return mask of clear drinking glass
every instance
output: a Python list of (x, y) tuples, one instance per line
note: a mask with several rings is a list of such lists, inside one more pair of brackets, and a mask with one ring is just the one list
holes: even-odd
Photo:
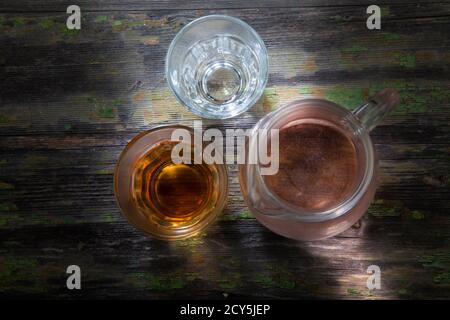
[[(281, 107), (261, 119), (256, 125), (246, 146), (246, 164), (240, 166), (240, 182), (245, 201), (257, 220), (275, 233), (298, 240), (318, 240), (336, 235), (350, 227), (364, 214), (373, 199), (377, 185), (378, 163), (375, 151), (368, 133), (399, 103), (399, 95), (394, 89), (384, 89), (352, 113), (337, 104), (322, 99), (310, 99), (296, 100)], [(279, 129), (279, 169), (276, 175), (261, 175), (262, 163), (249, 164), (248, 155), (257, 153), (257, 132), (261, 129)]]
[(166, 76), (171, 89), (179, 101), (195, 114), (205, 118), (222, 119), (233, 117), (245, 111), (255, 104), (262, 94), (268, 78), (268, 57), (266, 48), (260, 36), (246, 23), (236, 18), (222, 15), (212, 15), (199, 18), (186, 25), (174, 38), (169, 48), (166, 59)]
[[(122, 212), (129, 222), (139, 229), (157, 238), (165, 240), (178, 240), (193, 236), (207, 227), (221, 214), (226, 202), (228, 187), (228, 176), (226, 166), (222, 164), (207, 164), (203, 162), (196, 164), (186, 164), (174, 162), (171, 154), (174, 146), (183, 143), (189, 145), (192, 152), (191, 159), (199, 155), (203, 147), (195, 148), (194, 134), (192, 129), (187, 127), (174, 125), (157, 127), (142, 133), (131, 140), (121, 154), (115, 170), (114, 179), (114, 185), (115, 195)], [(180, 142), (171, 140), (172, 134), (177, 129), (187, 130), (192, 137), (191, 141), (184, 141)]]

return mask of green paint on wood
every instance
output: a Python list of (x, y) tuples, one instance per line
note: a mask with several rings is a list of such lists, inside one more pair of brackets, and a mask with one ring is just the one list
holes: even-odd
[(16, 211), (18, 210), (17, 206), (13, 203), (0, 203), (0, 212), (5, 212)]
[(9, 122), (10, 121), (8, 117), (4, 115), (1, 115), (0, 113), (0, 124), (5, 124)]
[(430, 102), (432, 103), (431, 99), (421, 95), (419, 92), (415, 93), (409, 92), (401, 92), (401, 104), (398, 108), (394, 110), (393, 114), (399, 114), (418, 113), (422, 113), (427, 112), (432, 105)]
[(201, 279), (198, 273), (188, 272), (190, 273), (186, 273), (185, 276), (186, 281), (190, 282), (194, 281), (198, 279)]
[(86, 98), (86, 99), (88, 103), (92, 103), (93, 104), (98, 103), (98, 99), (95, 97), (90, 96)]
[(415, 210), (411, 212), (411, 218), (415, 220), (421, 220), (425, 219), (425, 215), (424, 213), (417, 210)]
[(337, 22), (341, 22), (344, 21), (343, 17), (340, 15), (336, 15), (332, 16), (329, 18)]
[(293, 289), (297, 286), (295, 282), (292, 278), (288, 277), (277, 276), (269, 275), (265, 273), (257, 273), (254, 277), (254, 281), (259, 285), (264, 288), (274, 288), (289, 289)]
[(249, 210), (243, 210), (237, 217), (238, 220), (243, 220), (254, 219), (253, 215), (252, 214)]
[(43, 29), (53, 33), (61, 38), (57, 40), (67, 41), (73, 36), (79, 35), (81, 32), (81, 30), (75, 29), (68, 29), (65, 22), (61, 22), (50, 19), (47, 18), (40, 21), (38, 25)]
[(401, 35), (393, 33), (386, 32), (382, 34), (384, 39), (387, 40), (399, 40), (401, 39)]
[(145, 22), (143, 21), (132, 21), (126, 20), (125, 23), (127, 28), (132, 28), (141, 27), (145, 26)]
[(432, 279), (433, 283), (438, 284), (450, 284), (450, 252), (438, 252), (430, 255), (426, 255), (419, 257), (418, 261), (423, 267), (427, 269), (431, 269), (434, 274)]
[(235, 282), (231, 282), (227, 280), (225, 281), (219, 281), (219, 287), (223, 289), (227, 289), (228, 290), (236, 288), (239, 285)]
[(448, 269), (450, 266), (450, 252), (438, 252), (440, 253), (435, 253), (430, 255), (426, 255), (419, 257), (418, 262), (422, 264), (423, 267), (427, 268)]
[(119, 27), (123, 25), (123, 22), (119, 20), (115, 20), (112, 22), (112, 26), (115, 27)]
[(390, 7), (388, 6), (383, 6), (379, 9), (381, 9), (381, 16), (382, 18), (387, 17), (390, 15)]
[(300, 94), (312, 94), (313, 92), (312, 88), (308, 87), (300, 87), (302, 88), (298, 88), (300, 89), (298, 90)]
[(132, 273), (130, 276), (133, 283), (137, 287), (150, 289), (163, 291), (170, 290), (180, 289), (184, 288), (187, 283), (186, 279), (179, 275), (165, 275), (159, 276), (148, 273), (142, 272), (137, 273)]
[(278, 283), (278, 286), (283, 289), (294, 289), (296, 285), (294, 281), (287, 279), (280, 279)]
[(0, 190), (10, 190), (14, 189), (14, 185), (10, 184), (11, 183), (1, 182), (0, 180)]
[(6, 257), (2, 262), (0, 273), (0, 277), (10, 277), (20, 279), (27, 274), (21, 273), (17, 275), (16, 271), (28, 271), (31, 273), (37, 266), (37, 262), (35, 259), (27, 258), (10, 257)]
[(348, 109), (352, 110), (360, 105), (365, 101), (364, 97), (363, 90), (359, 88), (350, 88), (341, 86), (337, 86), (327, 90), (325, 97), (329, 100), (338, 104)]
[(270, 111), (274, 109), (276, 105), (279, 101), (279, 98), (275, 88), (265, 88), (263, 92), (263, 107), (264, 111)]
[(239, 273), (233, 272), (235, 273), (224, 273), (225, 277), (221, 278), (218, 282), (219, 287), (223, 289), (228, 289), (228, 290), (236, 288), (240, 286), (241, 284), (241, 276)]
[(221, 216), (220, 219), (222, 221), (235, 221), (236, 219), (235, 215), (231, 214), (225, 214)]
[(168, 25), (168, 19), (169, 18), (166, 17), (159, 19), (149, 19), (137, 20), (135, 21), (126, 19), (124, 20), (115, 20), (112, 25), (117, 28), (118, 26), (122, 31), (122, 29), (131, 28), (139, 28), (144, 27), (148, 28), (153, 27), (160, 28), (164, 26)]
[(98, 114), (101, 118), (114, 118), (115, 114), (114, 113), (114, 109), (112, 107), (108, 106), (104, 106), (99, 109)]
[(79, 34), (80, 34), (81, 29), (68, 29), (65, 25), (64, 28), (62, 30), (63, 35), (68, 36), (75, 36)]
[[(0, 203), (0, 212), (4, 211), (4, 213), (0, 214), (0, 227), (20, 227), (24, 226), (45, 225), (49, 225), (74, 224), (86, 222), (81, 219), (77, 219), (73, 217), (69, 216), (54, 216), (46, 214), (42, 214), (30, 216), (27, 216), (23, 214), (16, 214), (10, 213), (18, 209), (13, 206), (10, 208), (7, 206), (2, 210), (2, 206)], [(107, 222), (107, 216), (100, 216), (100, 221)]]
[(249, 210), (245, 210), (240, 213), (236, 215), (234, 214), (226, 214), (222, 216), (220, 220), (225, 221), (229, 221), (246, 220), (250, 220), (255, 219)]
[(204, 244), (204, 242), (199, 235), (185, 239), (176, 241), (175, 244), (179, 247), (183, 247), (190, 248), (192, 249)]
[(71, 124), (64, 124), (64, 130), (68, 131), (69, 130), (73, 127), (72, 126)]
[(42, 28), (47, 30), (50, 29), (54, 28), (55, 26), (55, 22), (53, 20), (49, 19), (45, 19), (43, 20), (38, 24), (42, 27)]
[(253, 280), (259, 285), (264, 288), (273, 288), (290, 289), (294, 289), (296, 286), (296, 281), (292, 273), (285, 268), (287, 267), (279, 266), (268, 267), (268, 271), (263, 272), (255, 273)]
[(108, 17), (105, 15), (100, 15), (95, 18), (95, 22), (99, 23), (103, 23), (108, 21)]
[(436, 87), (432, 87), (429, 92), (432, 101), (429, 102), (433, 102), (435, 107), (439, 108), (443, 107), (443, 105), (450, 103), (450, 90), (445, 88), (446, 89)]
[(259, 284), (261, 286), (265, 288), (267, 288), (272, 287), (274, 282), (273, 281), (272, 277), (264, 273), (256, 273), (254, 277), (255, 277), (255, 282)]
[(412, 69), (416, 67), (416, 59), (415, 55), (411, 54), (402, 54), (398, 53), (394, 55), (394, 62), (403, 67), (408, 69)]
[(417, 210), (412, 210), (404, 206), (400, 203), (395, 202), (393, 203), (387, 203), (381, 199), (376, 199), (369, 208), (368, 211), (371, 216), (379, 218), (382, 217), (398, 217), (402, 216), (404, 218), (416, 220), (423, 220), (426, 218), (426, 214), (424, 212)]
[(7, 256), (5, 257), (0, 257), (0, 292), (23, 292), (33, 294), (42, 293), (46, 291), (46, 284), (39, 269), (39, 265), (36, 259), (32, 258)]
[(433, 282), (439, 284), (450, 284), (450, 272), (445, 272), (447, 273), (441, 273), (433, 277)]
[(112, 105), (116, 107), (119, 107), (127, 103), (126, 102), (124, 99), (118, 98), (120, 99), (116, 99), (112, 101)]
[(106, 168), (104, 169), (95, 170), (93, 173), (95, 174), (108, 175), (114, 174), (114, 168)]
[[(401, 100), (400, 104), (392, 113), (392, 115), (404, 115), (412, 113), (423, 113), (429, 111), (429, 108), (434, 107), (440, 107), (440, 104), (447, 102), (447, 98), (444, 101), (445, 93), (442, 93), (447, 89), (442, 89), (433, 87), (429, 88), (425, 87), (420, 88), (410, 82), (404, 81), (390, 81), (382, 83), (372, 84), (369, 88), (369, 94), (371, 96), (385, 88), (391, 88), (395, 89), (399, 92)], [(440, 99), (437, 98), (439, 95)]]
[(397, 217), (401, 215), (399, 211), (394, 208), (389, 208), (385, 207), (383, 208), (371, 208), (368, 210), (370, 215), (371, 215), (375, 217)]
[(346, 54), (355, 54), (367, 51), (369, 49), (366, 47), (358, 44), (354, 44), (352, 47), (346, 48), (341, 49), (341, 53)]
[(96, 115), (101, 118), (110, 119), (115, 117), (115, 110), (113, 106), (114, 102), (111, 105), (107, 103), (102, 99), (95, 97), (90, 96), (86, 98), (87, 101), (95, 111)]
[(360, 291), (354, 288), (348, 288), (347, 291), (348, 294), (353, 295), (360, 295)]
[(403, 296), (409, 295), (410, 293), (408, 289), (402, 288), (397, 291), (398, 295)]
[(277, 93), (275, 88), (265, 88), (263, 92), (263, 94), (265, 97), (276, 96), (277, 96)]
[(111, 223), (115, 221), (115, 215), (111, 213), (107, 213), (100, 215), (100, 219), (102, 222)]
[(401, 99), (402, 104), (403, 102), (403, 108), (398, 108), (392, 113), (395, 114), (420, 113), (424, 113), (428, 111), (430, 105), (429, 102), (426, 97), (421, 96), (417, 94), (418, 95), (412, 94), (407, 94), (409, 95), (404, 95)]
[(25, 20), (22, 18), (14, 18), (13, 21), (13, 26), (16, 27), (20, 27), (25, 25)]

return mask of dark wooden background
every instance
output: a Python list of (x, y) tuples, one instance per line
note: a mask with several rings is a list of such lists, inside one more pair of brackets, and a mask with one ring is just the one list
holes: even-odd
[[(74, 1), (82, 9), (82, 27), (79, 32), (65, 29), (67, 1), (3, 0), (0, 7), (0, 297), (73, 298), (301, 298), (387, 299), (396, 298), (450, 298), (450, 1), (376, 1), (382, 8), (382, 30), (371, 31), (366, 28), (366, 7), (374, 1), (359, 0), (205, 1), (166, 1), (130, 0)], [(113, 195), (113, 169), (120, 153), (128, 141), (140, 132), (162, 123), (191, 125), (196, 117), (180, 105), (169, 91), (164, 74), (164, 58), (170, 42), (183, 25), (201, 16), (215, 13), (237, 16), (252, 25), (265, 41), (270, 55), (270, 77), (263, 98), (250, 112), (226, 121), (204, 121), (209, 126), (250, 128), (258, 119), (281, 103), (299, 96), (319, 96), (353, 109), (378, 89), (389, 87), (398, 89), (402, 97), (401, 106), (372, 135), (381, 159), (381, 183), (374, 202), (361, 222), (337, 237), (320, 242), (302, 243), (282, 238), (268, 231), (252, 218), (242, 200), (235, 166), (231, 166), (229, 203), (222, 219), (200, 236), (183, 241), (167, 243), (151, 239), (129, 225), (121, 215)], [(82, 272), (82, 290), (67, 290), (65, 269), (72, 264), (80, 265)], [(381, 290), (366, 289), (367, 267), (373, 264), (380, 266), (382, 273)]]

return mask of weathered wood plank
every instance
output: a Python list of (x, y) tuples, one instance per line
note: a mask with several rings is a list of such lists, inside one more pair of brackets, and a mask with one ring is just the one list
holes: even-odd
[[(78, 0), (77, 4), (83, 11), (97, 11), (101, 10), (116, 11), (145, 10), (184, 9), (184, 10), (229, 9), (260, 8), (287, 8), (310, 7), (362, 6), (368, 6), (373, 4), (373, 1), (367, 0), (336, 0), (332, 1), (324, 0), (261, 0), (248, 2), (237, 0), (218, 0), (214, 1), (194, 0), (187, 1), (179, 0), (129, 0), (125, 2), (118, 0), (99, 0), (95, 1), (83, 0)], [(28, 11), (41, 12), (50, 11), (65, 12), (66, 8), (74, 3), (68, 0), (49, 0), (39, 3), (32, 0), (20, 0), (0, 3), (0, 12), (24, 12)], [(377, 5), (411, 4), (411, 0), (378, 0)], [(413, 3), (418, 5), (432, 3), (446, 3), (446, 1), (417, 0)]]
[[(392, 218), (388, 222), (374, 219), (368, 228), (363, 227), (363, 239), (343, 236), (316, 243), (301, 243), (281, 238), (267, 231), (254, 221), (235, 221), (218, 223), (208, 230), (208, 234), (184, 241), (173, 243), (154, 241), (136, 232), (128, 225), (121, 223), (109, 223), (38, 228), (24, 228), (1, 232), (0, 239), (8, 244), (7, 254), (2, 249), (2, 262), (6, 267), (2, 274), (2, 295), (35, 296), (83, 297), (87, 298), (128, 297), (142, 299), (167, 298), (223, 298), (225, 292), (229, 297), (278, 298), (300, 298), (327, 297), (375, 299), (380, 298), (445, 298), (448, 292), (448, 286), (439, 282), (439, 276), (448, 268), (449, 260), (448, 253), (442, 253), (422, 230), (429, 226), (424, 222), (405, 223)], [(83, 291), (69, 292), (63, 288), (66, 265), (78, 263), (84, 271)], [(366, 268), (372, 264), (379, 264), (384, 273), (383, 289), (369, 292), (365, 286)], [(444, 223), (435, 231), (445, 234), (450, 225)], [(34, 237), (23, 238), (22, 233), (31, 233)], [(392, 241), (392, 235), (396, 235), (396, 241)]]
[[(135, 133), (128, 133), (124, 135), (82, 137), (78, 136), (59, 138), (30, 136), (19, 139), (14, 137), (1, 139), (2, 161), (0, 168), (2, 172), (0, 199), (5, 212), (2, 216), (2, 225), (6, 228), (31, 224), (49, 224), (62, 222), (79, 223), (121, 219), (113, 195), (112, 178), (113, 170), (119, 155), (125, 144)], [(423, 219), (426, 216), (442, 215), (449, 211), (450, 186), (449, 161), (450, 148), (448, 144), (391, 144), (387, 138), (380, 137), (379, 141), (385, 141), (376, 145), (381, 159), (381, 185), (378, 191), (379, 199), (388, 203), (374, 208), (375, 215), (413, 215), (417, 210)], [(230, 199), (226, 214), (239, 215), (246, 211), (240, 192), (236, 168), (230, 166)], [(31, 220), (25, 218), (29, 212), (33, 212)]]
[[(165, 11), (140, 13), (98, 13), (86, 14), (82, 31), (72, 34), (64, 31), (64, 15), (54, 14), (3, 15), (0, 40), (7, 45), (2, 48), (0, 76), (6, 80), (1, 88), (0, 134), (35, 132), (57, 132), (74, 130), (78, 132), (107, 131), (138, 129), (163, 121), (190, 121), (196, 118), (179, 105), (167, 87), (164, 75), (164, 57), (170, 41), (183, 24), (206, 12)], [(394, 5), (388, 14), (393, 17), (385, 26), (382, 32), (366, 30), (361, 8), (332, 8), (225, 11), (249, 21), (262, 36), (269, 49), (271, 61), (269, 85), (264, 98), (246, 117), (257, 117), (292, 97), (313, 95), (327, 98), (353, 108), (378, 89), (389, 86), (399, 89), (403, 99), (402, 106), (387, 123), (415, 123), (418, 114), (438, 113), (444, 116), (428, 117), (422, 120), (433, 126), (445, 121), (450, 99), (448, 72), (450, 63), (448, 31), (450, 27), (450, 4), (444, 5), (429, 4), (420, 8), (422, 17), (441, 15), (438, 19), (409, 19), (417, 13), (412, 5), (408, 10)]]
[[(365, 1), (293, 1), (252, 3), (252, 8), (233, 10), (246, 5), (233, 1), (128, 1), (126, 7), (119, 1), (80, 1), (84, 18), (81, 31), (73, 33), (64, 30), (66, 1), (19, 1), (0, 5), (0, 76), (2, 83), (0, 90), (0, 297), (87, 298), (121, 297), (138, 299), (251, 297), (256, 298), (346, 298), (353, 299), (420, 298), (449, 298), (450, 128), (450, 97), (448, 73), (450, 69), (450, 2), (436, 2), (378, 1), (384, 5), (383, 30), (373, 32), (365, 28)], [(236, 166), (230, 166), (230, 187), (229, 202), (222, 218), (201, 236), (176, 243), (165, 243), (146, 237), (127, 223), (116, 206), (112, 186), (114, 165), (125, 144), (139, 132), (159, 123), (179, 123), (190, 125), (196, 117), (185, 110), (168, 90), (164, 77), (164, 57), (171, 40), (179, 29), (194, 18), (211, 13), (235, 15), (250, 23), (264, 39), (271, 57), (269, 84), (260, 102), (249, 112), (239, 117), (239, 127), (250, 128), (263, 115), (296, 96), (326, 98), (353, 109), (375, 91), (388, 86), (399, 90), (402, 97), (401, 107), (372, 133), (380, 158), (380, 184), (375, 201), (361, 222), (338, 237), (319, 242), (303, 243), (287, 240), (272, 234), (251, 217), (240, 193)], [(73, 263), (81, 265), (85, 276), (81, 293), (65, 290), (65, 267)], [(380, 265), (383, 273), (382, 289), (369, 292), (366, 287), (366, 267), (372, 264)], [(236, 118), (224, 121), (204, 121), (204, 125), (222, 128), (236, 128)]]

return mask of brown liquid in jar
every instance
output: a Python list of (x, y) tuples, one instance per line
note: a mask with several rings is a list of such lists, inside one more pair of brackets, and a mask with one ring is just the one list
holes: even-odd
[(279, 136), (279, 153), (280, 157), (279, 170), (277, 174), (264, 177), (267, 186), (272, 192), (285, 201), (307, 210), (324, 210), (332, 208), (339, 204), (352, 194), (357, 182), (357, 159), (355, 147), (351, 139), (330, 123), (312, 120), (290, 124), (280, 129)]

